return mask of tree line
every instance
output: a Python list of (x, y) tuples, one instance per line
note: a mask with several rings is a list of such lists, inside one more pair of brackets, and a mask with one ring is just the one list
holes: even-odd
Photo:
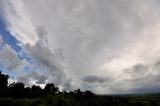
[(18, 98), (16, 99), (21, 98), (41, 98), (49, 96), (47, 95), (52, 95), (52, 96), (61, 94), (65, 95), (69, 95), (74, 97), (78, 99), (84, 99), (86, 100), (92, 98), (90, 97), (94, 97), (95, 94), (90, 91), (87, 91), (83, 92), (79, 89), (72, 91), (68, 92), (64, 90), (65, 91), (60, 91), (58, 87), (57, 87), (52, 83), (47, 83), (43, 89), (40, 86), (34, 85), (30, 87), (26, 87), (22, 82), (13, 82), (9, 84), (8, 82), (9, 76), (9, 75), (2, 74), (0, 70), (0, 98)]

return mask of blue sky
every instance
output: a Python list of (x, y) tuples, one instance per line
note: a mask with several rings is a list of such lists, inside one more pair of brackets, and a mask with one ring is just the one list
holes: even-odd
[[(0, 17), (0, 36), (2, 36), (3, 42), (3, 44), (7, 44), (16, 52), (17, 52), (18, 57), (21, 61), (22, 60), (24, 59), (30, 63), (32, 63), (32, 59), (23, 51), (21, 46), (18, 45), (20, 42), (15, 38), (11, 35), (7, 29), (7, 25), (6, 27), (5, 22), (3, 19), (4, 19), (1, 15)], [(0, 69), (2, 72), (6, 72), (11, 76), (9, 77), (15, 78), (16, 76), (16, 72), (5, 69), (7, 68), (5, 67), (0, 63)], [(31, 68), (27, 66), (26, 66), (22, 69), (21, 70), (25, 72), (30, 72)], [(1, 53), (1, 49), (0, 51)]]
[(20, 43), (7, 31), (7, 28), (3, 20), (2, 21), (2, 17), (0, 17), (0, 34), (3, 38), (4, 43), (5, 43), (9, 44), (16, 52), (18, 52), (22, 50), (22, 48), (16, 44)]
[[(25, 58), (28, 62), (32, 62), (31, 58), (23, 51), (21, 46), (17, 45), (20, 43), (17, 39), (12, 36), (14, 35), (10, 35), (12, 34), (7, 30), (7, 26), (5, 25), (5, 21), (4, 21), (2, 16), (0, 16), (0, 36), (2, 36), (3, 40), (3, 42), (11, 46), (12, 50), (13, 48), (17, 53), (20, 59), (24, 59)], [(20, 52), (23, 54), (19, 55), (19, 53)]]

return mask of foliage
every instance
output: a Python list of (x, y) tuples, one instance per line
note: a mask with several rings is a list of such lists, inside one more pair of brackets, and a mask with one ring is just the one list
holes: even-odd
[(148, 95), (120, 95), (114, 96), (112, 95), (108, 96), (96, 95), (90, 91), (86, 91), (84, 92), (79, 89), (72, 91), (68, 92), (66, 91), (60, 92), (57, 86), (56, 88), (53, 83), (46, 84), (45, 88), (43, 90), (41, 87), (34, 85), (31, 87), (25, 87), (25, 85), (23, 83), (19, 82), (14, 82), (8, 85), (8, 80), (9, 76), (7, 75), (5, 75), (0, 72), (0, 106), (160, 106), (160, 94)]
[(0, 97), (5, 97), (6, 96), (6, 92), (8, 83), (8, 80), (9, 76), (7, 75), (2, 74), (0, 70)]

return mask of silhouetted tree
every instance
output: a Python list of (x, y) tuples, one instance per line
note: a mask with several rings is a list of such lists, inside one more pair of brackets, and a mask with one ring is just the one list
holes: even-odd
[(84, 99), (87, 100), (92, 99), (94, 97), (94, 93), (92, 93), (92, 92), (87, 90), (87, 91), (84, 92)]
[[(59, 90), (58, 86), (57, 88), (53, 83), (50, 83), (46, 84), (44, 89), (43, 90), (40, 86), (34, 85), (30, 88), (31, 87), (25, 87), (25, 85), (21, 82), (15, 82), (11, 83), (8, 87), (8, 80), (9, 76), (7, 75), (1, 74), (1, 71), (0, 73), (0, 97), (6, 97), (19, 99), (18, 98), (37, 98), (47, 97), (55, 97), (56, 100), (57, 98), (57, 105), (62, 106), (66, 105), (69, 102), (64, 99), (64, 98), (69, 97), (77, 99), (76, 101), (79, 101), (80, 105), (83, 105), (83, 103), (87, 103), (87, 102), (92, 100), (94, 96), (94, 95), (91, 91), (87, 91), (83, 92), (79, 89), (69, 92), (69, 93), (64, 90), (62, 93), (58, 92)], [(9, 96), (4, 96), (7, 95)], [(50, 96), (47, 96), (48, 95)], [(53, 96), (54, 95), (56, 96)]]
[(78, 89), (74, 91), (74, 93), (79, 95), (83, 95), (83, 92), (79, 89)]
[(69, 95), (74, 96), (75, 96), (75, 94), (72, 90), (71, 92), (70, 90)]
[(31, 88), (31, 97), (43, 97), (44, 94), (43, 89), (42, 90), (40, 86), (33, 85)]
[(10, 84), (9, 87), (9, 95), (13, 96), (11, 97), (20, 98), (25, 97), (26, 93), (25, 95), (25, 87), (23, 83), (19, 82), (16, 83), (14, 82)]
[(5, 96), (7, 92), (8, 80), (9, 76), (1, 73), (1, 70), (0, 73), (0, 97), (1, 97)]
[(54, 94), (58, 92), (58, 87), (55, 87), (53, 83), (49, 83), (47, 84), (46, 84), (45, 88), (44, 88), (46, 93), (48, 94), (51, 93), (49, 94)]
[(1, 73), (1, 70), (0, 73), (0, 88), (2, 89), (6, 89), (8, 85), (8, 80), (9, 76)]
[(80, 89), (78, 89), (74, 91), (74, 94), (77, 99), (82, 99), (83, 93)]
[(30, 98), (31, 96), (31, 88), (30, 87), (26, 87), (25, 90), (25, 94), (27, 98)]

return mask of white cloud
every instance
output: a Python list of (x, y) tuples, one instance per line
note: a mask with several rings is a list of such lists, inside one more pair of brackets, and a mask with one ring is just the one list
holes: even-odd
[[(2, 11), (3, 12), (5, 13), (4, 18), (6, 19), (6, 23), (8, 26), (7, 31), (8, 29), (13, 36), (14, 34), (14, 37), (20, 41), (22, 41), (21, 43), (25, 44), (27, 43), (34, 44), (38, 39), (38, 38), (35, 31), (34, 27), (27, 14), (27, 12), (24, 7), (22, 2), (20, 1), (12, 1), (8, 0), (4, 2), (1, 0), (0, 3), (0, 7)], [(14, 17), (11, 16), (15, 15), (14, 16)], [(7, 8), (7, 12), (6, 10)], [(6, 8), (3, 8), (4, 7)]]
[[(20, 0), (6, 0), (4, 1), (0, 1), (0, 7), (3, 11), (4, 16), (9, 30), (13, 35), (16, 38), (22, 43), (25, 50), (34, 60), (39, 65), (47, 68), (51, 74), (51, 76), (55, 80), (60, 79), (64, 76), (71, 78), (68, 82), (72, 82), (72, 86), (77, 82), (81, 82), (75, 87), (87, 88), (86, 86), (92, 89), (92, 85), (86, 85), (86, 81), (79, 81), (84, 77), (88, 75), (95, 75), (113, 79), (112, 82), (102, 84), (98, 84), (94, 91), (98, 93), (112, 93), (115, 91), (119, 92), (123, 89), (127, 92), (131, 92), (135, 85), (134, 79), (135, 73), (128, 74), (124, 69), (128, 69), (132, 71), (138, 70), (142, 73), (136, 73), (136, 75), (139, 80), (136, 84), (141, 83), (146, 83), (143, 79), (145, 76), (139, 74), (145, 73), (144, 69), (147, 70), (144, 66), (152, 65), (160, 59), (160, 44), (159, 46), (160, 38), (159, 34), (160, 24), (159, 20), (160, 18), (160, 10), (159, 6), (160, 4), (158, 0), (145, 0), (141, 1), (137, 0), (132, 1), (124, 0), (103, 0), (99, 1), (95, 0), (78, 0), (80, 1), (70, 0), (66, 1), (62, 0)], [(132, 68), (141, 62), (140, 69)], [(122, 76), (120, 75), (123, 73), (127, 73)], [(63, 83), (63, 80), (59, 82), (56, 83)], [(120, 88), (116, 86), (120, 84)], [(154, 69), (151, 72), (158, 69)], [(151, 75), (150, 77), (155, 77)]]
[(1, 65), (2, 65), (9, 71), (20, 71), (18, 70), (25, 68), (23, 67), (29, 65), (29, 63), (24, 59), (21, 60), (18, 56), (18, 55), (8, 44), (4, 44), (4, 47), (3, 45), (0, 51), (0, 61)]

